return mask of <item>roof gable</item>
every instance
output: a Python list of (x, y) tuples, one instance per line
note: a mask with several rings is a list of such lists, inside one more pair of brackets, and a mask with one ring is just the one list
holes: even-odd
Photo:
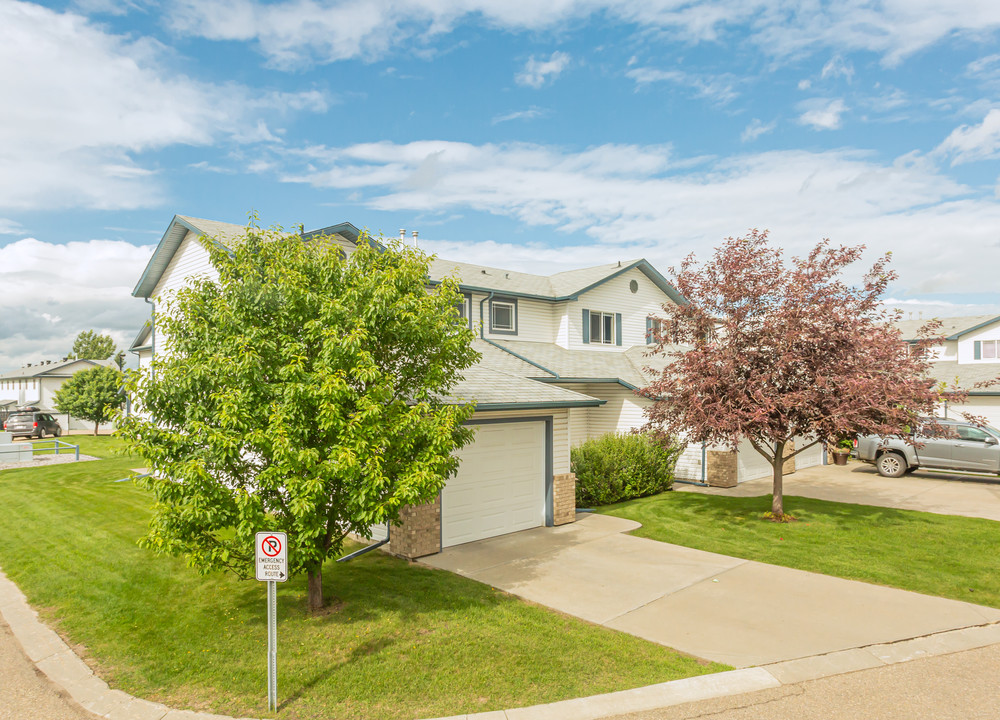
[[(945, 336), (946, 340), (957, 340), (962, 336), (984, 328), (1000, 321), (1000, 316), (988, 315), (934, 318), (942, 324), (936, 334)], [(905, 320), (896, 322), (895, 326), (899, 329), (905, 340), (914, 340), (919, 339), (919, 331), (931, 320), (921, 319), (917, 320)]]
[[(9, 380), (50, 376), (61, 377), (68, 377), (79, 370), (87, 369), (81, 365), (96, 366), (110, 365), (110, 360), (103, 361), (88, 359), (70, 359), (61, 361), (45, 362), (27, 366), (0, 375), (0, 380)], [(79, 363), (82, 367), (74, 368), (70, 367)]]

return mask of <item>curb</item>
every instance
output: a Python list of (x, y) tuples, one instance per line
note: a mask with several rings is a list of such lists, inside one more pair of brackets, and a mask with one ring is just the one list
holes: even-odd
[[(876, 644), (743, 669), (682, 679), (623, 691), (520, 708), (454, 716), (436, 720), (594, 720), (612, 715), (641, 712), (687, 703), (774, 688), (856, 671), (886, 666), (922, 658), (970, 650), (1000, 643), (1000, 623), (990, 623), (887, 643)], [(109, 720), (235, 720), (228, 716), (174, 709), (112, 689), (91, 670), (56, 633), (42, 622), (21, 591), (0, 569), (0, 612), (25, 654), (47, 678), (87, 711)]]

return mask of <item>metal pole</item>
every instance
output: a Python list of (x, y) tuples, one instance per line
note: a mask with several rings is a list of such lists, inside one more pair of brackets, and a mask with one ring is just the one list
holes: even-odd
[(277, 711), (277, 629), (276, 606), (276, 582), (270, 581), (267, 583), (268, 635), (268, 655), (267, 659), (268, 685), (268, 710)]

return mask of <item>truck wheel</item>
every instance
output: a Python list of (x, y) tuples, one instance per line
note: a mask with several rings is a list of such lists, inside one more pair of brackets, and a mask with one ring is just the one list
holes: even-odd
[(904, 458), (900, 454), (893, 452), (886, 452), (877, 459), (876, 466), (879, 474), (885, 477), (899, 478), (907, 471), (907, 465)]

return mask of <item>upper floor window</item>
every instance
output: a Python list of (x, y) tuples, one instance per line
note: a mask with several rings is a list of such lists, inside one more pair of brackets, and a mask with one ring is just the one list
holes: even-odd
[(471, 313), (471, 296), (465, 295), (462, 299), (456, 306), (457, 313), (462, 320), (462, 324), (472, 328)]
[(490, 303), (490, 331), (495, 333), (506, 334), (517, 334), (517, 303), (516, 299), (493, 299)]
[(590, 344), (622, 345), (622, 318), (620, 313), (609, 313), (597, 311), (583, 310), (583, 342)]
[(655, 344), (661, 339), (666, 342), (674, 344), (679, 344), (679, 327), (676, 320), (666, 321), (649, 316), (646, 322), (646, 344)]
[(974, 346), (974, 359), (995, 359), (1000, 358), (1000, 340), (987, 340), (985, 341), (975, 341)]

